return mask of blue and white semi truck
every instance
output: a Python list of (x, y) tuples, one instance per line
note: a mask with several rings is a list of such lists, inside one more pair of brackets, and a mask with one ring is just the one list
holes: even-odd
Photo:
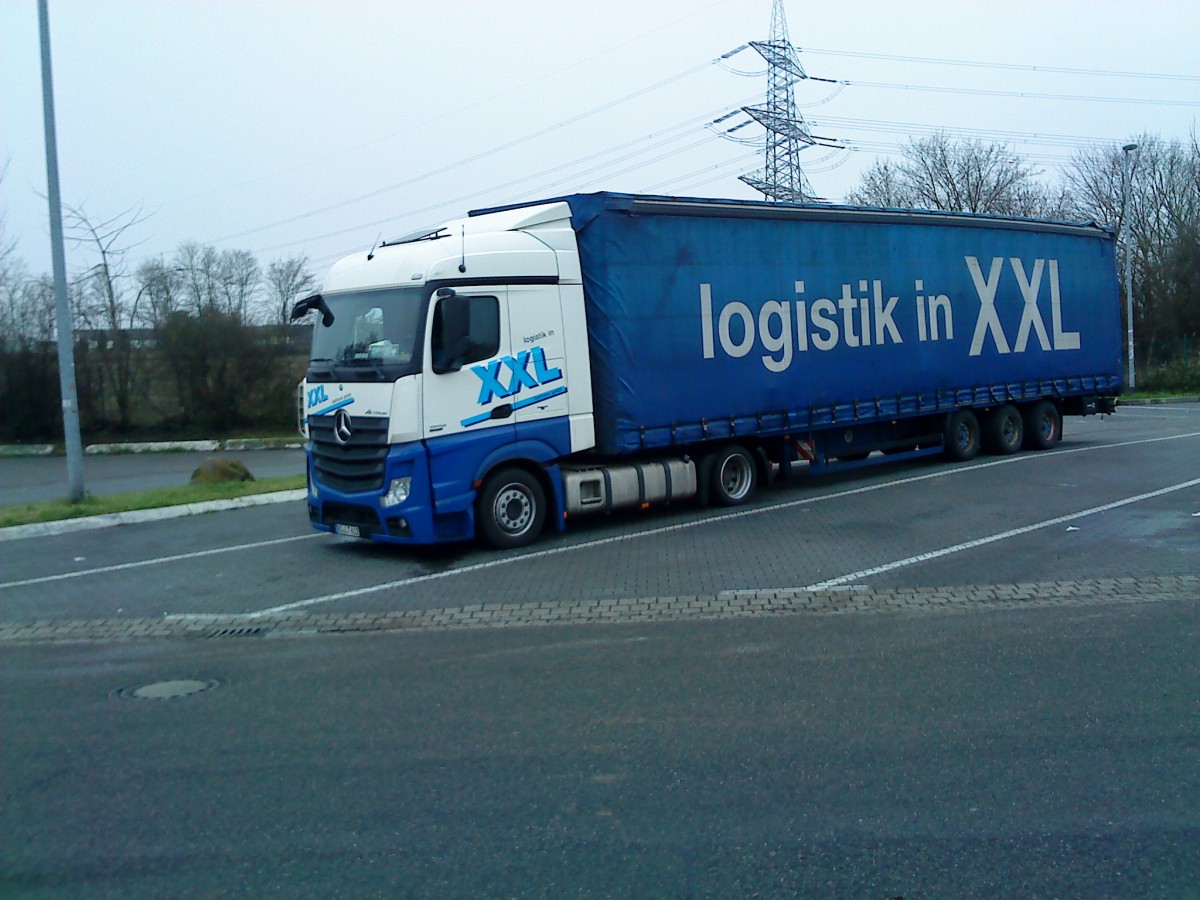
[(293, 317), (317, 312), (311, 362), (300, 388), (301, 428), (307, 439), (309, 516), (315, 528), (384, 542), (418, 544), (481, 538), (498, 547), (520, 547), (577, 515), (685, 500), (728, 506), (744, 503), (765, 479), (804, 464), (813, 472), (933, 454), (964, 461), (982, 452), (1045, 450), (1062, 438), (1062, 416), (1112, 412), (1121, 389), (1121, 327), (1113, 234), (1102, 227), (973, 215), (596, 193), (478, 211), (443, 227), (343, 259), (330, 272), (321, 293), (298, 302)]

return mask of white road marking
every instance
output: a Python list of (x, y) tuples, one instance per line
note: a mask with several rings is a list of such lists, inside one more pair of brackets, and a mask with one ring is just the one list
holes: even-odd
[[(1058, 448), (1046, 453), (1026, 453), (978, 463), (956, 466), (937, 471), (780, 503), (703, 517), (692, 521), (527, 553), (512, 555), (439, 573), (421, 575), (338, 593), (325, 595), (248, 613), (224, 615), (222, 619), (238, 617), (257, 618), (372, 593), (558, 554), (689, 529), (871, 492), (883, 489), (966, 473), (996, 466), (1055, 459), (1066, 455), (1200, 437), (1200, 431), (1183, 434), (1080, 447)], [(242, 544), (8, 582), (0, 582), (0, 589), (21, 587), (120, 571), (327, 536), (323, 531), (306, 535)], [(184, 612), (167, 618), (201, 620), (213, 614)]]
[(173, 555), (58, 574), (0, 583), (0, 589), (20, 587), (94, 575), (127, 570), (183, 560), (199, 558), (235, 551), (253, 549), (321, 537), (323, 533), (311, 533), (292, 537), (275, 539)]
[(810, 585), (806, 590), (825, 590), (897, 569), (940, 558), (966, 550), (973, 549), (1052, 526), (1062, 524), (1121, 507), (1200, 485), (1200, 478), (1192, 480), (1059, 517), (954, 545), (859, 571)]
[[(1200, 431), (1190, 434), (1138, 440), (1087, 447), (1071, 448), (1050, 453), (1016, 455), (973, 465), (961, 466), (881, 483), (744, 510), (708, 516), (688, 522), (653, 528), (631, 534), (608, 537), (564, 546), (504, 557), (437, 573), (421, 575), (311, 598), (244, 614), (250, 618), (270, 616), (378, 592), (411, 586), (458, 575), (471, 573), (533, 559), (543, 558), (569, 552), (726, 522), (735, 519), (753, 516), (871, 492), (885, 488), (920, 482), (970, 471), (1040, 459), (1052, 459), (1063, 455), (1188, 438), (1200, 437)], [(187, 619), (187, 613), (178, 617)]]

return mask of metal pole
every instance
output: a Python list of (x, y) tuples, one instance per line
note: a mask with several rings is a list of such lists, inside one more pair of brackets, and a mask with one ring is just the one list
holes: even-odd
[(58, 172), (47, 0), (38, 0), (41, 53), (49, 213), (57, 328), (58, 358), (68, 476), (68, 499), (73, 503), (80, 503), (84, 497), (83, 462), (73, 350), (73, 332), (68, 301)]
[(1125, 282), (1127, 321), (1127, 350), (1128, 372), (1127, 379), (1128, 389), (1132, 391), (1136, 389), (1134, 335), (1134, 311), (1132, 287), (1132, 263), (1133, 249), (1130, 237), (1130, 229), (1128, 205), (1129, 184), (1131, 179), (1130, 165), (1131, 153), (1139, 148), (1135, 142), (1123, 146), (1123, 162), (1122, 223), (1124, 233), (1125, 253)]

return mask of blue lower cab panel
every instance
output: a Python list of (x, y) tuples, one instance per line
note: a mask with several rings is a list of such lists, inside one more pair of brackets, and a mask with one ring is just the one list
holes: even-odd
[[(322, 483), (319, 476), (311, 475), (317, 490), (317, 497), (308, 496), (308, 511), (311, 524), (318, 530), (374, 540), (379, 542), (405, 544), (426, 544), (446, 540), (460, 540), (470, 536), (471, 522), (457, 524), (457, 531), (441, 522), (437, 528), (433, 522), (431, 492), (426, 451), (423, 443), (414, 442), (388, 447), (381, 489), (359, 492), (341, 491)], [(383, 507), (380, 501), (394, 479), (406, 476), (412, 478), (408, 499), (392, 507)], [(313, 473), (310, 449), (309, 472)]]
[[(475, 530), (474, 520), (475, 482), (508, 461), (523, 460), (547, 467), (570, 452), (569, 421), (564, 417), (393, 446), (388, 449), (382, 489), (348, 494), (315, 480), (319, 496), (308, 498), (310, 521), (317, 530), (342, 533), (386, 543), (425, 544), (473, 539)], [(393, 479), (406, 476), (412, 478), (408, 500), (387, 509), (379, 503)], [(547, 492), (551, 521), (562, 522), (562, 491), (556, 475), (549, 477), (551, 490)]]

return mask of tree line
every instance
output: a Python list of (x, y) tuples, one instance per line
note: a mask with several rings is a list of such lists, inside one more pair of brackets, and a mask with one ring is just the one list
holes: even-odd
[[(305, 257), (282, 258), (263, 266), (252, 253), (185, 242), (169, 257), (146, 259), (130, 267), (133, 230), (145, 220), (136, 209), (99, 221), (80, 208), (64, 209), (64, 232), (75, 256), (92, 264), (73, 275), (67, 289), (75, 334), (75, 362), (81, 429), (87, 439), (193, 437), (287, 430), (295, 426), (296, 386), (304, 371), (311, 331), (288, 323), (292, 301), (316, 285)], [(0, 233), (0, 402), (8, 413), (0, 421), (0, 442), (56, 441), (62, 436), (53, 282), (49, 275), (31, 273)]]
[[(76, 372), (82, 429), (87, 437), (194, 436), (291, 428), (295, 413), (295, 386), (303, 371), (310, 329), (289, 324), (288, 313), (293, 300), (317, 287), (305, 256), (277, 259), (264, 267), (252, 253), (186, 242), (171, 255), (130, 264), (133, 236), (145, 220), (137, 209), (99, 220), (80, 208), (68, 208), (64, 219), (69, 242), (86, 263), (69, 282), (69, 296), (76, 332)], [(1056, 184), (1042, 180), (1043, 173), (1005, 145), (938, 135), (908, 141), (898, 160), (880, 159), (867, 169), (845, 202), (860, 205), (1013, 215), (1056, 220), (1094, 222), (1117, 230), (1120, 259), (1132, 261), (1138, 388), (1200, 391), (1200, 144), (1138, 135), (1134, 152), (1113, 144), (1079, 152)], [(49, 275), (30, 273), (5, 236), (0, 215), (0, 409), (0, 441), (53, 441), (61, 436), (53, 287)]]

